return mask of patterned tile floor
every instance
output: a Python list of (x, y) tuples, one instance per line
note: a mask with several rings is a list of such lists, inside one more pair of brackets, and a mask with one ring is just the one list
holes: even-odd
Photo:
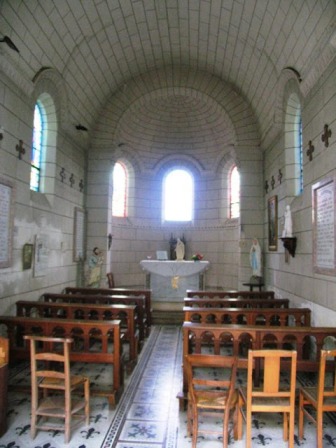
[[(180, 328), (171, 326), (154, 327), (140, 355), (138, 364), (132, 374), (126, 380), (125, 390), (116, 409), (110, 409), (106, 399), (92, 396), (91, 403), (90, 424), (73, 431), (70, 443), (66, 445), (63, 442), (63, 433), (55, 432), (39, 432), (33, 441), (30, 436), (30, 394), (16, 392), (11, 388), (9, 395), (8, 422), (8, 431), (0, 440), (0, 448), (58, 448), (66, 446), (71, 448), (191, 448), (191, 441), (186, 432), (186, 412), (179, 412), (179, 404), (176, 396), (181, 386), (182, 337)], [(272, 417), (260, 415), (255, 417), (253, 424), (252, 447), (268, 446), (278, 448), (284, 448), (288, 446), (282, 439), (282, 421), (277, 415)], [(74, 364), (74, 372), (84, 372), (90, 376), (92, 382), (109, 385), (111, 374), (110, 367), (106, 365), (88, 365), (78, 363)], [(29, 367), (25, 365), (10, 370), (10, 384), (30, 384)], [(336, 447), (336, 429), (334, 420), (325, 418), (324, 447)], [(305, 440), (299, 440), (295, 437), (295, 447), (316, 447), (314, 428), (306, 423)], [(199, 439), (197, 448), (222, 448), (222, 441), (215, 438)], [(229, 445), (238, 448), (245, 448), (245, 439), (238, 441), (230, 440)], [(244, 382), (244, 373), (241, 373), (238, 381)], [(219, 421), (213, 424), (220, 425)]]

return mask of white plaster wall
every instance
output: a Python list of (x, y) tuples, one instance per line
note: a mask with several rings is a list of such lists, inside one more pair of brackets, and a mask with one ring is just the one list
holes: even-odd
[[(184, 235), (187, 244), (185, 253), (188, 258), (199, 250), (212, 265), (206, 275), (206, 287), (238, 288), (250, 278), (249, 251), (253, 237), (262, 238), (263, 227), (262, 154), (260, 150), (257, 126), (252, 112), (247, 104), (229, 85), (210, 75), (195, 72), (191, 78), (189, 70), (174, 68), (177, 77), (169, 78), (164, 71), (150, 72), (127, 84), (127, 88), (110, 99), (101, 115), (89, 154), (88, 173), (88, 248), (106, 246), (106, 229), (110, 226), (113, 237), (112, 250), (106, 254), (104, 269), (113, 271), (116, 284), (127, 285), (143, 285), (146, 279), (138, 263), (148, 255), (155, 256), (156, 250), (168, 250), (171, 233), (178, 237)], [(193, 173), (195, 181), (195, 200), (194, 221), (186, 225), (170, 225), (161, 222), (162, 186), (163, 174), (175, 163), (188, 168)], [(113, 219), (108, 215), (112, 196), (111, 175), (113, 164), (119, 158), (127, 159), (134, 169), (134, 206), (126, 220)], [(241, 193), (241, 220), (227, 220), (227, 198), (223, 198), (223, 180), (224, 166), (237, 165), (242, 174)]]
[[(30, 191), (30, 155), (32, 136), (33, 117), (36, 93), (36, 85), (26, 83), (31, 88), (23, 90), (4, 75), (0, 75), (0, 107), (1, 125), (4, 130), (4, 138), (0, 142), (0, 177), (11, 181), (14, 185), (15, 193), (13, 212), (13, 249), (12, 266), (0, 270), (0, 314), (15, 314), (15, 301), (22, 299), (37, 300), (44, 291), (60, 291), (68, 284), (75, 284), (79, 275), (78, 266), (73, 260), (73, 233), (74, 207), (84, 205), (84, 192), (80, 192), (79, 183), (80, 179), (85, 179), (85, 151), (81, 142), (76, 142), (62, 129), (60, 107), (58, 107), (58, 127), (56, 148), (50, 150), (56, 151), (55, 164), (55, 176), (48, 188), (54, 184), (53, 193), (47, 195)], [(48, 243), (48, 258), (45, 276), (35, 277), (33, 267), (23, 271), (22, 260), (22, 250), (25, 243), (35, 244), (35, 235), (46, 235)], [(49, 92), (54, 95), (56, 106), (61, 95), (56, 95), (57, 89), (52, 81), (43, 80), (43, 88), (49, 88)], [(21, 138), (26, 152), (20, 161), (15, 147)], [(62, 184), (59, 173), (63, 166), (67, 176)], [(74, 173), (75, 183), (71, 188), (69, 181), (70, 174)]]
[[(293, 219), (294, 234), (297, 238), (297, 247), (295, 258), (290, 257), (289, 262), (285, 262), (284, 248), (280, 239), (277, 252), (266, 252), (266, 276), (267, 286), (274, 289), (279, 296), (291, 298), (291, 305), (308, 306), (312, 309), (314, 318), (313, 325), (329, 325), (334, 326), (336, 317), (336, 277), (314, 273), (313, 260), (312, 206), (312, 186), (317, 182), (336, 173), (336, 69), (336, 64), (332, 63), (316, 85), (302, 100), (303, 140), (303, 146), (304, 164), (303, 168), (304, 190), (302, 195), (292, 198), (285, 176), (281, 185), (277, 180), (274, 190), (270, 190), (265, 197), (265, 235), (267, 235), (267, 199), (273, 195), (277, 195), (279, 202), (279, 228), (278, 233), (281, 237), (284, 212), (286, 204), (291, 204)], [(272, 175), (276, 176), (279, 169), (286, 173), (286, 163), (284, 155), (284, 139), (283, 130), (265, 153), (265, 179), (270, 180)], [(324, 124), (328, 124), (332, 132), (328, 149), (321, 140)], [(309, 140), (311, 140), (315, 148), (311, 162), (306, 155)], [(284, 95), (289, 94), (285, 90)]]

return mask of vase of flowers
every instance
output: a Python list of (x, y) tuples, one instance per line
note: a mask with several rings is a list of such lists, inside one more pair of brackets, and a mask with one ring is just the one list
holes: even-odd
[(199, 253), (195, 253), (197, 254), (193, 254), (191, 258), (193, 261), (198, 262), (196, 261), (201, 261), (203, 259), (203, 255)]

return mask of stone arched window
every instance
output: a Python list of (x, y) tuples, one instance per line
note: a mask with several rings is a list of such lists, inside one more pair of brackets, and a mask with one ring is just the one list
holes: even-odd
[(55, 173), (56, 152), (51, 149), (56, 147), (56, 137), (57, 123), (55, 106), (52, 97), (47, 93), (43, 93), (38, 98), (35, 104), (32, 142), (31, 161), (30, 189), (37, 192), (49, 194), (54, 193)]
[(189, 222), (193, 220), (194, 208), (194, 178), (190, 171), (184, 168), (171, 168), (166, 174), (163, 179), (163, 185), (162, 216), (163, 222), (172, 221)]
[(291, 93), (288, 97), (286, 106), (285, 117), (285, 146), (287, 191), (290, 196), (297, 196), (301, 194), (303, 190), (303, 160), (302, 137), (302, 128), (301, 105), (299, 97), (296, 93)]
[(230, 205), (229, 210), (229, 219), (239, 218), (240, 214), (240, 175), (238, 169), (235, 164), (230, 170), (229, 181), (229, 201)]
[(119, 161), (115, 163), (113, 170), (113, 177), (112, 175), (113, 183), (112, 210), (112, 216), (119, 217), (127, 217), (128, 205), (128, 171), (126, 165)]

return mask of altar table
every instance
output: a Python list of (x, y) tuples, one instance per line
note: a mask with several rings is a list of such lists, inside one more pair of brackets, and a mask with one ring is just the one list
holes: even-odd
[(196, 288), (203, 289), (204, 283), (203, 274), (209, 267), (209, 261), (183, 261), (169, 260), (165, 261), (151, 260), (141, 260), (140, 264), (143, 270), (147, 272), (146, 279), (146, 286), (152, 290), (152, 301), (170, 301), (181, 302), (186, 295), (186, 290)]

